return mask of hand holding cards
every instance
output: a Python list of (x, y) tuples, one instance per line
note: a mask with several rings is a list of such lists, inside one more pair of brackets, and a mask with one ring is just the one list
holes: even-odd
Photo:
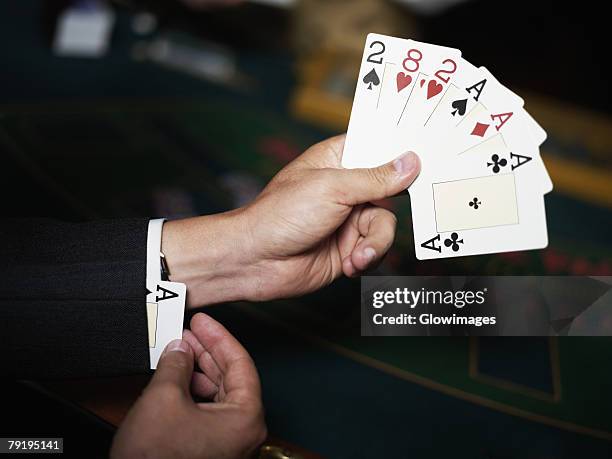
[(375, 167), (390, 161), (408, 150), (418, 152), (422, 165), (421, 174), (410, 188), (416, 256), (420, 260), (544, 248), (547, 244), (546, 218), (543, 195), (552, 190), (552, 183), (539, 154), (539, 146), (545, 141), (546, 133), (523, 108), (523, 100), (500, 83), (483, 67), (478, 68), (461, 58), (460, 50), (370, 33), (366, 42), (342, 162), (345, 168)]

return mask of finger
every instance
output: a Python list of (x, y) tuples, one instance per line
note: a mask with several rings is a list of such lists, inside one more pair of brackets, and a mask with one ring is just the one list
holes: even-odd
[(198, 313), (191, 319), (191, 330), (197, 339), (208, 352), (222, 373), (222, 378), (223, 402), (238, 403), (261, 405), (261, 392), (259, 378), (254, 364), (248, 353), (236, 339), (220, 324), (210, 317), (202, 313)]
[(183, 330), (183, 340), (187, 341), (195, 352), (195, 359), (203, 373), (198, 372), (194, 372), (191, 381), (191, 389), (194, 394), (202, 398), (213, 399), (219, 392), (219, 387), (221, 380), (221, 373), (218, 367), (210, 355), (206, 359), (204, 356), (207, 352), (194, 334), (189, 330)]
[(337, 195), (341, 197), (341, 204), (352, 206), (396, 195), (409, 187), (420, 171), (420, 161), (417, 155), (411, 151), (390, 162), (377, 168), (345, 169), (326, 169), (330, 177), (330, 182), (337, 191)]
[(363, 239), (357, 244), (351, 255), (351, 259), (354, 266), (358, 271), (363, 271), (376, 265), (385, 255), (393, 243), (395, 236), (397, 220), (393, 213), (385, 209), (377, 207), (369, 207), (362, 212), (359, 219), (359, 232), (363, 235)]
[(195, 358), (198, 366), (203, 372), (217, 387), (221, 384), (222, 378), (222, 374), (220, 369), (208, 351), (203, 346), (196, 336), (189, 330), (185, 330), (183, 333), (183, 339), (189, 343), (195, 352)]
[(175, 387), (185, 394), (189, 396), (189, 389), (194, 363), (194, 354), (190, 345), (186, 341), (178, 339), (170, 342), (166, 347), (162, 354), (158, 363), (157, 368), (149, 385), (150, 388), (166, 386), (171, 386)]
[[(345, 275), (350, 278), (358, 276), (360, 274), (360, 270), (354, 265), (352, 258), (352, 250), (343, 260), (342, 268)], [(363, 236), (359, 236), (357, 240), (357, 244), (363, 240)]]
[(219, 393), (219, 389), (218, 385), (213, 382), (206, 374), (198, 372), (194, 372), (192, 377), (191, 384), (191, 389), (193, 394), (204, 399), (208, 399), (212, 400)]
[(351, 260), (351, 254), (361, 237), (358, 226), (359, 216), (363, 210), (363, 206), (355, 206), (352, 210), (348, 217), (338, 230), (337, 243), (339, 252), (342, 262), (342, 272), (348, 277), (354, 276), (357, 271)]

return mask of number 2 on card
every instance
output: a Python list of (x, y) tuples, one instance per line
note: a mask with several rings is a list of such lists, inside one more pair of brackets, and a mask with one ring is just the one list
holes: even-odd
[(382, 57), (381, 57), (377, 59), (372, 59), (376, 56), (378, 56), (384, 53), (386, 48), (385, 47), (384, 43), (380, 41), (375, 41), (370, 44), (370, 49), (372, 49), (375, 45), (379, 45), (379, 51), (374, 52), (368, 56), (367, 61), (376, 64), (381, 64), (383, 61)]
[(440, 80), (445, 83), (449, 83), (450, 77), (444, 77), (440, 75), (442, 74), (446, 74), (450, 75), (454, 73), (456, 71), (457, 67), (456, 63), (452, 60), (450, 59), (446, 59), (441, 63), (444, 64), (450, 63), (451, 65), (451, 69), (449, 70), (444, 69), (440, 69), (433, 74)]

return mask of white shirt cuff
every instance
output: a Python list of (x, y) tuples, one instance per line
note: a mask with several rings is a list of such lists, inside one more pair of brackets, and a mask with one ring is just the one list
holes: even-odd
[(161, 264), (160, 260), (161, 244), (162, 230), (165, 219), (161, 218), (159, 219), (153, 219), (149, 221), (148, 229), (147, 244), (146, 276), (147, 283), (161, 281)]

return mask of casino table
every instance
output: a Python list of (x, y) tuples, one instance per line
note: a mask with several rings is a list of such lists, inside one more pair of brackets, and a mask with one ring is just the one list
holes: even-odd
[[(611, 457), (612, 453), (611, 343), (609, 339), (564, 337), (530, 339), (453, 337), (369, 338), (359, 336), (359, 281), (344, 279), (321, 291), (300, 299), (254, 304), (241, 303), (209, 307), (205, 310), (226, 325), (252, 354), (261, 376), (268, 428), (273, 437), (312, 454), (333, 458), (449, 456), (471, 458)], [(109, 55), (99, 60), (63, 59), (51, 55), (25, 9), (14, 8), (15, 21), (0, 30), (1, 42), (18, 41), (21, 45), (4, 51), (4, 67), (0, 75), (0, 148), (4, 159), (1, 175), (6, 214), (19, 216), (40, 215), (71, 219), (114, 218), (137, 216), (179, 217), (226, 210), (251, 200), (275, 172), (311, 144), (336, 132), (295, 119), (287, 109), (295, 79), (293, 55), (280, 52), (252, 51), (239, 52), (240, 67), (259, 83), (255, 91), (228, 89), (153, 64), (133, 61), (128, 51), (132, 41), (125, 12), (119, 15), (117, 32)], [(464, 274), (612, 274), (611, 213), (607, 201), (570, 185), (546, 197), (550, 242), (547, 250), (417, 263), (413, 253), (409, 197), (398, 197), (383, 203), (399, 215), (398, 241), (378, 273), (427, 275)], [(580, 117), (592, 114), (577, 111), (574, 126), (556, 125), (555, 110), (543, 106), (550, 138), (545, 148), (558, 169), (550, 170), (554, 180), (565, 173), (563, 160), (572, 160), (609, 170), (610, 143), (594, 141), (581, 127)], [(104, 418), (104, 400), (121, 400), (125, 408), (131, 399), (117, 392), (117, 382), (102, 380), (90, 383), (93, 389), (76, 401)], [(48, 383), (49, 391), (70, 398), (70, 383)], [(604, 128), (612, 127), (606, 119), (597, 118)]]

